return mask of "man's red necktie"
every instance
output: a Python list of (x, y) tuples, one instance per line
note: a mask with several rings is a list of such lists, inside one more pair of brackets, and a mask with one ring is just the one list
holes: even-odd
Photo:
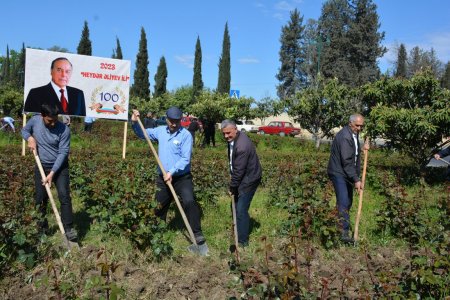
[(60, 89), (61, 94), (61, 98), (60, 100), (63, 111), (63, 112), (67, 114), (68, 112), (68, 103), (66, 97), (64, 95), (64, 89)]

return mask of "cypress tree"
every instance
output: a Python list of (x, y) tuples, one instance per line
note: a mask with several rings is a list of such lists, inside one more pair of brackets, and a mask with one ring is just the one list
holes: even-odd
[(230, 52), (230, 38), (228, 30), (228, 26), (226, 22), (223, 38), (222, 51), (221, 56), (219, 60), (219, 70), (217, 90), (218, 93), (224, 93), (228, 94), (230, 91), (231, 75)]
[(24, 42), (22, 45), (22, 49), (20, 53), (19, 59), (18, 74), (18, 85), (20, 88), (24, 88), (25, 69), (26, 57), (26, 50)]
[(405, 45), (403, 43), (399, 45), (396, 66), (395, 77), (403, 78), (407, 78), (407, 54)]
[(141, 29), (141, 35), (139, 43), (139, 49), (136, 60), (136, 67), (134, 73), (134, 82), (130, 90), (130, 95), (144, 99), (150, 99), (150, 87), (148, 66), (149, 62), (147, 46), (147, 40), (145, 31), (143, 27)]
[(115, 58), (118, 59), (123, 59), (123, 56), (121, 47), (120, 42), (118, 38), (119, 37), (116, 37), (116, 41)]
[(303, 18), (297, 9), (296, 9), (290, 13), (290, 20), (287, 25), (283, 26), (280, 38), (281, 47), (279, 53), (279, 59), (282, 64), (276, 77), (281, 82), (277, 87), (277, 93), (280, 99), (283, 100), (292, 96), (303, 87), (305, 86), (307, 78), (306, 72), (303, 70), (305, 59), (304, 34), (304, 26), (302, 26)]
[(161, 96), (166, 93), (166, 89), (168, 72), (167, 70), (166, 63), (164, 56), (162, 56), (159, 63), (156, 74), (155, 73), (154, 80), (155, 78), (154, 96), (155, 98)]
[(9, 82), (10, 78), (10, 56), (9, 47), (7, 44), (6, 56), (2, 64), (1, 77), (1, 83), (4, 84)]
[(81, 38), (79, 44), (77, 48), (77, 53), (79, 54), (92, 56), (92, 46), (91, 42), (89, 38), (89, 30), (87, 21), (84, 21), (84, 26), (82, 32)]
[(349, 60), (352, 70), (353, 78), (348, 78), (352, 81), (346, 81), (351, 86), (360, 86), (368, 82), (374, 81), (378, 78), (380, 73), (377, 62), (377, 59), (382, 56), (386, 52), (386, 48), (381, 45), (381, 42), (384, 38), (384, 32), (378, 32), (380, 27), (378, 15), (376, 11), (377, 7), (372, 0), (352, 0), (350, 24), (348, 34), (350, 42)]
[(196, 101), (195, 100), (198, 95), (203, 89), (204, 84), (202, 80), (202, 53), (200, 41), (199, 36), (197, 38), (195, 49), (194, 69), (193, 80), (193, 101)]
[(450, 89), (450, 61), (446, 64), (443, 76), (441, 78), (441, 87), (443, 88)]

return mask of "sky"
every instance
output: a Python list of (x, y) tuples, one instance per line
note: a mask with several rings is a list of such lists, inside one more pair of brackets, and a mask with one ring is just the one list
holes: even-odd
[[(256, 100), (266, 97), (276, 98), (277, 73), (280, 66), (279, 57), (281, 27), (288, 23), (291, 11), (297, 8), (304, 19), (319, 19), (324, 0), (284, 0), (280, 1), (260, 0), (230, 0), (224, 1), (204, 0), (182, 1), (166, 0), (162, 1), (140, 0), (117, 1), (91, 0), (64, 1), (44, 0), (23, 0), (19, 1), (3, 1), (0, 22), (0, 55), (5, 55), (7, 46), (19, 52), (24, 42), (26, 47), (46, 49), (56, 45), (75, 53), (81, 37), (84, 21), (88, 22), (94, 57), (110, 57), (116, 45), (116, 37), (119, 38), (124, 58), (131, 61), (131, 74), (133, 74), (139, 46), (141, 27), (145, 30), (147, 38), (151, 92), (154, 92), (154, 76), (161, 57), (165, 57), (168, 71), (167, 86), (169, 90), (192, 84), (194, 55), (196, 39), (200, 37), (202, 52), (202, 78), (205, 86), (214, 90), (217, 86), (219, 58), (221, 54), (224, 29), (227, 22), (231, 41), (231, 89), (240, 91), (241, 96), (252, 97)], [(380, 31), (386, 32), (382, 44), (390, 50), (378, 61), (382, 72), (392, 68), (396, 57), (396, 48), (403, 42), (408, 51), (416, 45), (426, 50), (434, 49), (439, 59), (445, 63), (450, 61), (450, 0), (374, 0), (380, 19)]]

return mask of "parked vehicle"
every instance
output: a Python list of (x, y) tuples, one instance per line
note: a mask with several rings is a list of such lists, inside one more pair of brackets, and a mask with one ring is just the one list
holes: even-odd
[(263, 135), (266, 134), (271, 134), (283, 136), (295, 136), (299, 134), (300, 134), (301, 130), (300, 128), (295, 128), (291, 122), (279, 121), (272, 121), (266, 126), (261, 126), (260, 125), (258, 133)]
[(196, 119), (199, 125), (202, 126), (202, 125), (201, 121), (197, 118), (192, 116), (184, 116), (183, 118), (182, 116), (181, 122), (181, 126), (182, 126), (186, 128), (188, 128), (191, 122), (195, 119)]
[(239, 131), (244, 132), (254, 132), (254, 133), (258, 132), (259, 126), (255, 125), (253, 121), (249, 120), (237, 120), (236, 122), (236, 126)]

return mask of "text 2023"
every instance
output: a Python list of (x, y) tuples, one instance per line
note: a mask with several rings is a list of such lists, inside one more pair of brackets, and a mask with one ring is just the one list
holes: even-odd
[(100, 68), (103, 69), (111, 70), (115, 70), (115, 64), (105, 63), (100, 63)]

